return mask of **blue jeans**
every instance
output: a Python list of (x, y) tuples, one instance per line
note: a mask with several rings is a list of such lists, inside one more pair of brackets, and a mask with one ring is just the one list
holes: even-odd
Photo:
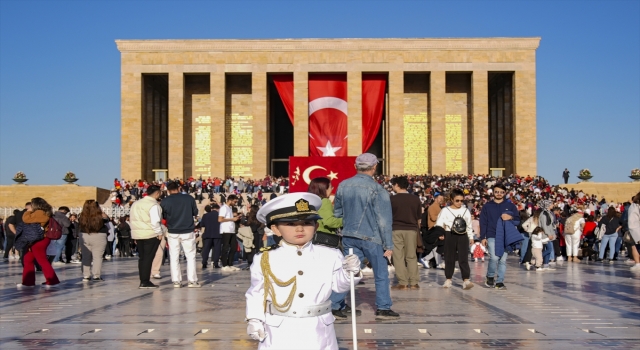
[[(342, 242), (345, 256), (349, 254), (349, 248), (353, 248), (353, 253), (359, 257), (360, 261), (364, 261), (365, 256), (372, 265), (375, 281), (376, 297), (376, 305), (378, 310), (390, 310), (392, 303), (390, 293), (390, 287), (387, 260), (383, 255), (384, 253), (382, 248), (379, 244), (351, 237), (343, 236)], [(344, 299), (348, 292), (343, 293), (332, 293), (330, 299), (332, 302), (332, 309), (334, 309), (334, 301), (336, 309), (340, 309), (341, 301), (344, 303)]]
[(53, 262), (59, 262), (61, 257), (62, 252), (65, 248), (65, 246), (68, 235), (62, 235), (61, 238), (52, 242), (55, 242), (56, 246), (55, 245), (56, 250), (56, 254), (54, 258)]
[(546, 243), (546, 248), (543, 252), (543, 265), (548, 265), (550, 260), (551, 260), (555, 257), (554, 254), (554, 246), (552, 241)]
[(501, 257), (495, 256), (495, 238), (488, 238), (488, 250), (490, 257), (488, 268), (486, 276), (490, 278), (496, 277), (496, 269), (497, 271), (497, 277), (494, 283), (503, 283), (506, 271), (506, 261), (509, 254), (505, 251)]
[(603, 259), (605, 251), (607, 247), (608, 244), (609, 246), (609, 253), (608, 257), (609, 259), (613, 259), (615, 251), (615, 244), (618, 237), (618, 233), (615, 233), (611, 234), (605, 234), (602, 239), (599, 252), (599, 259)]
[(330, 297), (332, 310), (340, 310), (344, 309), (346, 305), (345, 298), (347, 293), (337, 293), (333, 291)]
[(622, 241), (623, 238), (619, 236), (618, 237), (615, 244), (615, 254), (619, 255), (620, 249), (621, 249)]
[(522, 236), (524, 240), (521, 242), (520, 253), (520, 263), (522, 263), (525, 255), (526, 255), (530, 238), (528, 234), (529, 233), (523, 233)]

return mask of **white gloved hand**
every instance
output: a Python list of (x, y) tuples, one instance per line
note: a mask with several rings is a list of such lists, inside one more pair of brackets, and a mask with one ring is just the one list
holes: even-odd
[(358, 275), (360, 271), (360, 268), (361, 262), (357, 255), (352, 254), (346, 256), (343, 261), (343, 269), (348, 272), (352, 272), (355, 274), (353, 275)]
[(265, 340), (267, 336), (265, 332), (264, 326), (262, 322), (260, 320), (254, 319), (250, 319), (249, 321), (248, 319), (247, 329), (247, 333), (252, 339), (257, 340), (261, 342)]

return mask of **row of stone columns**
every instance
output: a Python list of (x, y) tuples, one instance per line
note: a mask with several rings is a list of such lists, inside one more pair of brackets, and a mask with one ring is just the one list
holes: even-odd
[[(515, 71), (514, 78), (514, 163), (516, 172), (536, 174), (535, 71)], [(474, 173), (487, 173), (489, 169), (488, 94), (488, 71), (472, 71), (472, 113), (468, 127), (472, 128), (470, 153), (471, 167), (467, 170)], [(184, 173), (184, 133), (192, 130), (184, 130), (184, 73), (180, 71), (170, 71), (169, 76), (168, 166), (170, 178), (190, 176)], [(387, 171), (391, 174), (404, 174), (403, 117), (404, 71), (390, 71), (388, 77), (388, 135), (386, 154)], [(445, 174), (445, 133), (446, 71), (430, 71), (429, 112), (431, 134), (430, 145), (430, 173)], [(261, 177), (269, 172), (269, 153), (267, 107), (267, 72), (252, 72), (252, 109), (254, 126), (253, 171), (255, 177)], [(294, 77), (294, 156), (308, 156), (308, 72), (296, 71)], [(349, 139), (348, 154), (354, 156), (361, 153), (362, 127), (361, 92), (362, 72), (347, 72), (348, 90), (348, 131)], [(141, 73), (122, 73), (122, 124), (138, 126), (141, 122)], [(123, 126), (122, 143), (122, 176), (128, 179), (134, 179), (142, 176), (142, 139), (131, 132), (125, 132)], [(212, 72), (210, 76), (211, 115), (214, 120), (225, 116), (225, 72)], [(225, 176), (225, 158), (222, 154), (226, 140), (224, 128), (212, 128), (212, 135), (212, 166), (213, 176)]]

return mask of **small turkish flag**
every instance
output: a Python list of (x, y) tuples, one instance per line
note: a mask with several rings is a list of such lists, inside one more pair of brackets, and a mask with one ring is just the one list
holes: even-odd
[(356, 174), (355, 163), (356, 157), (289, 157), (289, 192), (307, 192), (310, 181), (318, 177), (325, 177), (331, 180), (332, 187), (337, 190), (338, 186), (340, 182), (355, 175)]

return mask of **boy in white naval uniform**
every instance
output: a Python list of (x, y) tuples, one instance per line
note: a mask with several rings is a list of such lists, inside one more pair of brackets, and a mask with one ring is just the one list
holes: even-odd
[(260, 209), (257, 215), (258, 220), (264, 223), (277, 235), (282, 237), (280, 244), (266, 248), (262, 253), (255, 256), (251, 269), (251, 285), (245, 296), (247, 301), (246, 316), (248, 322), (247, 333), (254, 339), (260, 341), (258, 349), (339, 349), (333, 324), (335, 319), (331, 312), (331, 302), (329, 298), (333, 290), (340, 293), (350, 291), (350, 272), (354, 272), (355, 285), (361, 280), (360, 261), (356, 255), (343, 256), (340, 250), (312, 243), (319, 217), (317, 211), (321, 205), (321, 200), (318, 196), (308, 193), (293, 193), (280, 196), (270, 201)]

